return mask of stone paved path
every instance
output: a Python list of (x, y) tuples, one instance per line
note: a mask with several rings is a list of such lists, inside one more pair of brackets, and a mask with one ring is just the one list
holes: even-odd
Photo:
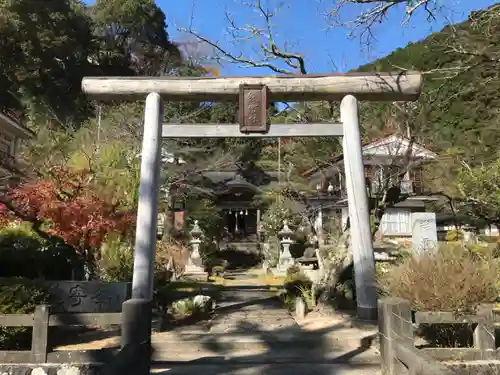
[(366, 344), (366, 338), (374, 335), (377, 330), (373, 327), (363, 330), (356, 329), (347, 321), (338, 322), (326, 328), (306, 330), (300, 327), (292, 316), (283, 306), (276, 296), (276, 292), (252, 282), (249, 275), (235, 272), (231, 277), (232, 282), (225, 286), (218, 304), (214, 318), (207, 324), (155, 334), (152, 339), (155, 350), (153, 372), (174, 375), (192, 374), (201, 372), (205, 375), (250, 375), (313, 374), (322, 375), (379, 374), (378, 353), (374, 347)]
[(291, 315), (284, 309), (282, 304), (276, 296), (276, 292), (268, 291), (270, 290), (254, 287), (230, 286), (221, 293), (221, 299), (217, 309), (216, 315), (211, 324), (210, 333), (240, 333), (245, 334), (253, 331), (264, 332), (281, 332), (285, 331), (298, 334), (300, 330)]

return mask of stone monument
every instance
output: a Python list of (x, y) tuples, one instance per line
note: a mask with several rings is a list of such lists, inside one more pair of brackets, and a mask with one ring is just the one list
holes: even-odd
[(422, 212), (418, 213), (412, 213), (411, 217), (412, 231), (412, 246), (415, 251), (419, 253), (425, 251), (432, 251), (437, 249), (438, 243), (436, 223), (436, 214), (428, 212)]
[(43, 284), (47, 287), (50, 297), (51, 311), (55, 313), (114, 313), (122, 311), (122, 303), (131, 297), (131, 283), (126, 282), (112, 283), (108, 283), (96, 281), (48, 281)]
[(190, 279), (202, 281), (208, 281), (208, 274), (204, 269), (202, 260), (199, 252), (202, 241), (203, 233), (196, 219), (194, 225), (190, 233), (191, 238), (190, 242), (191, 246), (191, 251), (189, 255), (185, 269), (184, 276), (185, 278)]

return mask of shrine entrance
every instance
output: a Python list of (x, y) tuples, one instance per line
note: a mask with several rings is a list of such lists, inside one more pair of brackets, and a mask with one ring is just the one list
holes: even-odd
[(234, 238), (248, 238), (252, 236), (257, 234), (257, 209), (230, 209), (224, 210), (224, 213), (226, 228), (229, 234)]
[(251, 183), (238, 174), (234, 178), (226, 183), (226, 188), (216, 199), (216, 205), (222, 213), (224, 225), (224, 230), (223, 241), (234, 242), (242, 241), (245, 242), (252, 241), (256, 242), (258, 239), (258, 231), (261, 213), (253, 201), (254, 198), (260, 191), (259, 187)]
[[(153, 295), (153, 277), (156, 241), (156, 227), (162, 138), (197, 138), (308, 137), (343, 136), (346, 183), (355, 274), (358, 314), (361, 319), (374, 319), (377, 315), (377, 294), (375, 280), (375, 265), (370, 226), (369, 211), (363, 166), (358, 110), (358, 100), (385, 101), (412, 101), (419, 97), (422, 85), (422, 76), (418, 73), (403, 72), (395, 74), (391, 73), (269, 76), (259, 77), (208, 77), (194, 78), (152, 77), (131, 77), (83, 78), (82, 90), (93, 99), (124, 100), (142, 100), (146, 95), (139, 196), (132, 290), (132, 299), (123, 304), (122, 345), (143, 347), (145, 342), (150, 342), (151, 326), (151, 303)], [(163, 100), (211, 102), (218, 101), (239, 101), (239, 124), (163, 124)], [(341, 101), (340, 110), (341, 114), (340, 123), (286, 124), (269, 124), (267, 117), (267, 106), (270, 101), (281, 102), (320, 101)], [(250, 215), (241, 209), (231, 218), (230, 227), (236, 232), (248, 230), (251, 226)], [(144, 360), (149, 362), (148, 352), (144, 351)]]

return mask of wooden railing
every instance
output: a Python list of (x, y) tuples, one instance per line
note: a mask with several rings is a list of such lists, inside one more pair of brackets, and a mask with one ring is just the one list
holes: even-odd
[[(500, 321), (497, 312), (492, 305), (484, 306), (475, 314), (456, 314), (449, 312), (420, 312), (412, 313), (409, 301), (397, 298), (384, 298), (379, 301), (379, 324), (382, 370), (383, 375), (407, 374), (412, 375), (455, 375), (456, 373), (440, 361), (452, 361), (493, 360), (500, 359), (500, 352), (495, 346), (495, 323)], [(414, 322), (416, 325), (423, 324), (475, 324), (473, 339), (474, 346), (470, 348), (431, 348), (419, 349), (414, 346), (413, 330)]]
[(103, 327), (116, 325), (120, 325), (121, 321), (121, 313), (74, 313), (50, 314), (50, 306), (46, 305), (37, 306), (34, 314), (4, 314), (0, 315), (0, 326), (5, 327), (33, 327), (31, 351), (0, 351), (0, 363), (60, 363), (64, 362), (81, 363), (99, 362), (103, 363), (111, 360), (117, 350), (104, 349), (83, 351), (59, 351), (51, 352), (48, 342), (49, 327), (58, 326), (96, 326)]

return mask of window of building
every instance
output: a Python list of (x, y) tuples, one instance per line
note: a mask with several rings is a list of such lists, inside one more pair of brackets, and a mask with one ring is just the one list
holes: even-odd
[(0, 132), (0, 151), (4, 153), (6, 153), (10, 155), (13, 155), (14, 151), (14, 138), (11, 136), (4, 133)]
[(11, 141), (12, 143), (13, 139), (11, 136), (1, 133), (0, 134), (0, 139), (4, 140), (10, 143)]
[(10, 154), (10, 144), (1, 140), (0, 141), (0, 150), (1, 152)]
[(387, 209), (382, 218), (380, 226), (384, 235), (402, 236), (411, 235), (411, 212), (409, 209), (393, 208)]

